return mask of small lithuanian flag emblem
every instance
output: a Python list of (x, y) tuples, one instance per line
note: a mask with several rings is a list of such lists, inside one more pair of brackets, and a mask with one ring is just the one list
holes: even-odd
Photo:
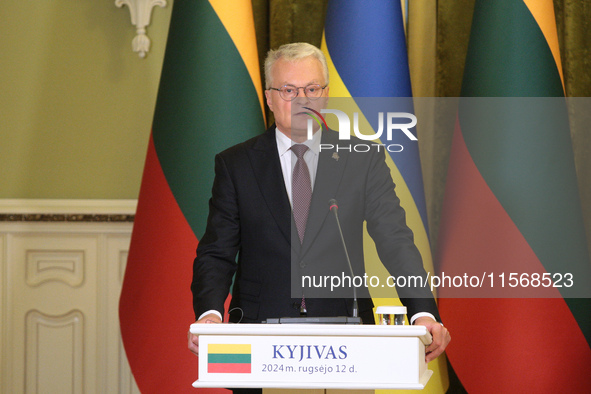
[(251, 373), (251, 344), (208, 344), (208, 373)]

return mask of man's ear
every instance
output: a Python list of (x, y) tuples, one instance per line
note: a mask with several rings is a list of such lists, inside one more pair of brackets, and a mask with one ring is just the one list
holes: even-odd
[(273, 93), (269, 90), (266, 90), (264, 91), (265, 95), (267, 104), (270, 110), (273, 111), (272, 101), (271, 98), (271, 93)]

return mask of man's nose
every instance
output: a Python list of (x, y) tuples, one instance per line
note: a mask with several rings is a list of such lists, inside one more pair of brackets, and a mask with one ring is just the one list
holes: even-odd
[(309, 99), (304, 95), (299, 95), (292, 101), (292, 105), (295, 104), (298, 106), (305, 106), (309, 104)]

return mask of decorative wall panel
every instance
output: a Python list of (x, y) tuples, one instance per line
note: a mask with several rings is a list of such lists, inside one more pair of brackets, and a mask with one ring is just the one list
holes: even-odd
[(32, 309), (26, 316), (25, 343), (25, 393), (32, 393), (42, 392), (55, 393), (62, 392), (83, 393), (84, 379), (84, 317), (82, 312), (75, 310), (63, 316), (51, 316)]
[[(120, 338), (118, 315), (118, 303), (128, 252), (135, 209), (135, 205), (125, 204), (114, 208), (112, 200), (104, 205), (99, 201), (43, 201), (43, 208), (51, 205), (52, 209), (41, 212), (26, 201), (4, 205), (0, 202), (0, 393), (139, 393), (130, 370)], [(72, 207), (81, 207), (80, 212), (67, 210)]]
[(84, 257), (84, 250), (56, 251), (58, 250), (26, 250), (26, 269), (27, 285), (32, 286), (37, 286), (45, 282), (60, 281), (71, 287), (77, 287), (81, 285), (83, 281)]

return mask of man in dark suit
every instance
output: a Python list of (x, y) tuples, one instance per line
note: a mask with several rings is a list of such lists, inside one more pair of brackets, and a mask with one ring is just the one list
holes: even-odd
[[(197, 323), (220, 323), (224, 310), (224, 303), (235, 275), (230, 314), (231, 322), (260, 322), (268, 318), (296, 316), (352, 316), (352, 299), (350, 286), (334, 292), (302, 285), (301, 276), (350, 275), (335, 218), (329, 210), (329, 200), (336, 199), (339, 203), (339, 217), (354, 273), (361, 277), (365, 271), (362, 246), (364, 221), (375, 243), (381, 260), (391, 274), (399, 276), (426, 275), (410, 229), (406, 226), (404, 210), (400, 207), (383, 149), (360, 153), (319, 148), (356, 143), (352, 141), (339, 141), (337, 132), (317, 127), (311, 140), (306, 137), (310, 109), (318, 111), (326, 106), (329, 92), (326, 62), (321, 51), (308, 43), (287, 44), (269, 53), (265, 64), (266, 100), (275, 118), (275, 124), (263, 134), (218, 154), (215, 160), (215, 177), (206, 232), (198, 244), (192, 287)], [(436, 305), (428, 289), (399, 289), (400, 298), (407, 307), (411, 324), (425, 325), (433, 336), (433, 342), (427, 349), (427, 362), (442, 354), (450, 339), (447, 329), (440, 324)], [(367, 289), (360, 289), (359, 314), (365, 323), (374, 323), (371, 298)], [(300, 213), (301, 199), (295, 189), (300, 190), (302, 176), (310, 184), (304, 214)], [(189, 335), (189, 349), (196, 353), (198, 348), (197, 336)]]

